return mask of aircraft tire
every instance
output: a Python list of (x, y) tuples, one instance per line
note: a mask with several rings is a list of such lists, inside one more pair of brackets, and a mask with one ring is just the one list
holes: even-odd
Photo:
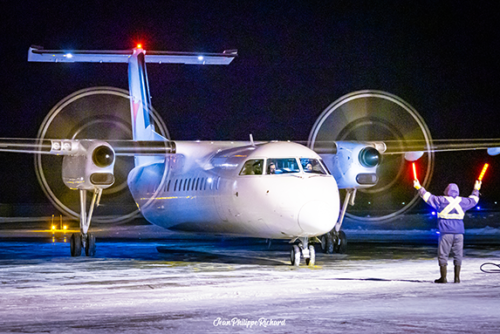
[(93, 234), (89, 233), (87, 235), (87, 241), (85, 251), (85, 255), (89, 257), (95, 256), (96, 250), (96, 242), (95, 237)]
[(73, 233), (70, 238), (70, 247), (71, 255), (72, 257), (76, 257), (81, 256), (81, 250), (82, 246), (81, 235), (80, 233)]
[(309, 251), (310, 257), (308, 258), (306, 258), (306, 264), (311, 267), (313, 267), (315, 264), (315, 249), (314, 245), (309, 245)]
[(333, 254), (335, 251), (335, 246), (334, 248), (335, 242), (335, 238), (332, 232), (328, 233), (326, 238), (327, 240), (327, 248), (326, 253), (329, 254)]
[(340, 254), (344, 254), (346, 252), (347, 248), (347, 239), (346, 235), (344, 231), (340, 231), (335, 243), (335, 252)]
[(300, 264), (301, 253), (299, 248), (297, 245), (293, 245), (291, 251), (291, 262), (292, 266), (294, 266), (298, 267)]
[(328, 247), (327, 234), (325, 234), (320, 237), (321, 242), (321, 249), (323, 253), (327, 253), (328, 249)]

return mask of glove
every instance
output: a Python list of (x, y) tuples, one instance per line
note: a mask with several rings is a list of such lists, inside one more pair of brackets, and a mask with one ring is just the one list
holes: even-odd
[(478, 180), (475, 182), (474, 189), (474, 190), (478, 190), (479, 191), (481, 187), (482, 182)]
[(418, 180), (414, 180), (414, 187), (417, 191), (418, 190), (422, 187), (421, 186)]

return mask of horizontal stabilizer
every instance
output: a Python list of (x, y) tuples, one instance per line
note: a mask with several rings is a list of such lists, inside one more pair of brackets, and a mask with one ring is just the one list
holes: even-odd
[[(128, 50), (78, 50), (73, 51), (67, 50), (46, 50), (41, 47), (33, 46), (29, 48), (28, 61), (33, 62), (63, 62), (67, 63), (80, 62), (115, 63), (128, 63), (130, 57), (134, 54), (134, 49)], [(221, 53), (203, 53), (183, 52), (161, 51), (145, 51), (145, 63), (157, 63), (159, 64), (166, 63), (204, 65), (228, 65), (237, 55), (237, 50), (227, 50)]]

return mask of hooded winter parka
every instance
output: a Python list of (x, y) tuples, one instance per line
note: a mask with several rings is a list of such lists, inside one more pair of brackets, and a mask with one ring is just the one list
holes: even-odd
[(459, 197), (459, 189), (457, 185), (452, 183), (446, 187), (444, 194), (446, 196), (436, 196), (427, 191), (423, 188), (420, 188), (418, 192), (425, 202), (438, 211), (438, 227), (441, 234), (464, 234), (464, 225), (463, 220), (465, 211), (469, 210), (477, 204), (479, 200), (479, 190), (473, 190), (472, 194), (467, 198)]

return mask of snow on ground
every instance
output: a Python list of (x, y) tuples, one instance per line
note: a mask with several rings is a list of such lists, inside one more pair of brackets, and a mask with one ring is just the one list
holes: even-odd
[[(269, 250), (263, 242), (245, 239), (191, 238), (186, 237), (138, 240), (124, 238), (120, 230), (119, 239), (103, 238), (98, 243), (98, 255), (94, 258), (69, 258), (69, 246), (59, 234), (52, 238), (0, 238), (0, 333), (159, 333), (170, 332), (193, 333), (261, 332), (276, 333), (472, 333), (499, 333), (500, 275), (483, 273), (479, 269), (483, 262), (500, 263), (500, 243), (473, 244), (466, 247), (461, 284), (436, 284), (431, 282), (439, 276), (432, 233), (423, 237), (418, 233), (401, 234), (397, 241), (383, 242), (383, 233), (377, 233), (376, 242), (367, 241), (353, 232), (347, 255), (317, 253), (317, 264), (314, 268), (289, 266), (288, 244), (276, 241)], [(140, 230), (144, 238), (149, 227), (130, 227), (134, 235)], [(387, 231), (385, 237), (396, 234)]]

